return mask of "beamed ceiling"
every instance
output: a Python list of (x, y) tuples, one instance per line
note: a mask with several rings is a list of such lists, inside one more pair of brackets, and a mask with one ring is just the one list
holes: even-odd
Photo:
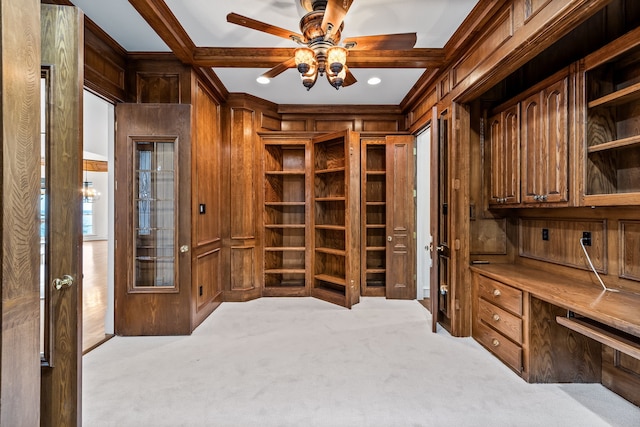
[[(300, 33), (299, 22), (305, 11), (298, 0), (159, 0), (70, 0), (128, 52), (173, 52), (185, 63), (212, 69), (229, 92), (247, 93), (279, 104), (347, 104), (398, 105), (409, 95), (414, 86), (424, 74), (444, 63), (447, 52), (447, 44), (478, 2), (473, 0), (354, 0), (344, 20), (342, 40), (353, 37), (414, 32), (418, 35), (415, 47), (409, 50), (352, 50), (348, 55), (347, 64), (358, 82), (337, 92), (323, 77), (309, 92), (305, 89), (295, 68), (288, 69), (264, 86), (256, 82), (256, 78), (271, 68), (291, 58), (297, 45), (294, 41), (227, 22), (226, 15), (232, 12), (296, 33)], [(378, 86), (371, 86), (366, 83), (370, 77), (379, 77), (382, 81)]]

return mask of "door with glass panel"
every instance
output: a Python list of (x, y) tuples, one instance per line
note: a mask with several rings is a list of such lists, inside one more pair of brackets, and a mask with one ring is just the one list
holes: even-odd
[(190, 106), (173, 104), (117, 104), (116, 109), (116, 151), (115, 170), (116, 182), (115, 209), (116, 213), (115, 276), (116, 305), (115, 320), (116, 333), (120, 335), (166, 335), (187, 334), (191, 332), (190, 303), (191, 269), (190, 236), (191, 223), (190, 138)]

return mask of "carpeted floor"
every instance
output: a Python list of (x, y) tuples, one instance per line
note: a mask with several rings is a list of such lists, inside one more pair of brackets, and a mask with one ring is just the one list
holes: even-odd
[(223, 426), (236, 427), (303, 426), (351, 427), (460, 426), (640, 426), (640, 409), (598, 384), (527, 384), (470, 338), (453, 338), (444, 331), (430, 333), (430, 314), (416, 301), (399, 301), (365, 297), (352, 311), (312, 298), (264, 298), (245, 303), (225, 303), (188, 337), (116, 337), (89, 353), (83, 358), (83, 425), (92, 427)]

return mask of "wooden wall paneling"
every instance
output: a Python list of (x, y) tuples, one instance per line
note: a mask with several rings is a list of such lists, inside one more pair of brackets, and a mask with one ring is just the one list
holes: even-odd
[(222, 299), (222, 283), (220, 273), (222, 269), (220, 252), (222, 247), (221, 208), (222, 167), (221, 156), (221, 122), (220, 107), (202, 81), (194, 76), (193, 95), (194, 102), (192, 115), (194, 136), (192, 146), (193, 171), (192, 188), (192, 270), (192, 330), (198, 325), (218, 306)]
[(488, 218), (486, 219), (480, 219), (472, 220), (470, 224), (470, 255), (507, 255), (507, 220), (504, 218)]
[(87, 88), (112, 102), (125, 102), (126, 98), (125, 72), (126, 72), (126, 51), (91, 20), (85, 16), (84, 71), (84, 83)]
[(620, 277), (631, 280), (640, 281), (640, 221), (619, 221), (619, 262), (620, 266), (619, 273)]
[(602, 383), (603, 385), (636, 405), (640, 405), (640, 368), (640, 361), (603, 344), (602, 359)]
[(314, 131), (327, 133), (328, 132), (338, 131), (347, 129), (350, 130), (356, 130), (356, 125), (355, 120), (334, 120), (316, 119)]
[[(471, 46), (469, 50), (481, 50), (482, 54), (477, 62), (469, 62), (468, 59), (460, 62), (461, 69), (456, 72), (455, 85), (452, 91), (454, 99), (459, 102), (466, 102), (476, 98), (484, 92), (502, 80), (515, 70), (536, 56), (564, 35), (608, 4), (611, 0), (577, 0), (568, 5), (565, 0), (551, 0), (539, 8), (525, 24), (524, 19), (524, 8), (521, 0), (514, 0), (514, 2), (507, 2), (503, 7), (507, 9), (513, 8), (513, 35), (508, 38), (494, 36), (496, 45), (486, 44), (480, 49), (476, 46)], [(476, 38), (481, 43), (491, 36), (490, 31), (484, 29), (480, 32), (484, 35)], [(462, 79), (461, 75), (469, 68), (473, 68), (473, 72), (469, 72), (466, 78)], [(499, 29), (496, 34), (502, 34)]]
[[(520, 219), (519, 225), (520, 231), (520, 243), (519, 256), (527, 257), (570, 267), (589, 270), (589, 266), (580, 244), (583, 231), (591, 232), (592, 241), (591, 245), (586, 248), (597, 271), (606, 274), (608, 269), (607, 260), (607, 220), (576, 220), (547, 218), (543, 219), (530, 219)], [(544, 229), (548, 231), (548, 240), (543, 240)]]
[[(40, 59), (41, 55), (40, 32), (40, 2), (30, 0), (18, 2), (2, 0), (0, 4), (1, 15), (0, 86), (2, 97), (0, 152), (4, 163), (0, 173), (0, 208), (2, 219), (0, 226), (0, 237), (2, 241), (2, 279), (0, 284), (0, 398), (2, 405), (0, 412), (0, 425), (28, 425), (35, 426), (40, 424), (40, 324), (39, 257), (40, 239), (39, 234), (40, 156)], [(72, 400), (68, 406), (76, 406)]]
[(220, 106), (210, 97), (208, 90), (198, 81), (195, 88), (194, 121), (194, 133), (193, 156), (195, 165), (194, 172), (194, 194), (193, 201), (194, 229), (193, 243), (197, 247), (221, 240), (220, 220), (221, 186), (221, 147), (220, 124)]
[(128, 54), (127, 85), (128, 102), (145, 103), (173, 103), (192, 104), (192, 71), (189, 67), (179, 62), (173, 54)]
[(470, 149), (472, 134), (477, 132), (477, 128), (472, 126), (470, 120), (470, 106), (453, 103), (452, 107), (451, 146), (449, 154), (450, 158), (451, 200), (449, 208), (450, 215), (451, 257), (450, 267), (452, 272), (450, 288), (453, 309), (452, 322), (452, 336), (469, 336), (471, 332), (471, 304), (472, 296), (470, 272), (467, 267), (470, 263), (470, 215), (469, 193), (470, 189)]
[(231, 105), (229, 112), (229, 142), (227, 158), (228, 163), (229, 179), (227, 190), (229, 231), (228, 237), (229, 263), (230, 272), (229, 281), (225, 281), (226, 288), (225, 301), (242, 301), (259, 297), (261, 293), (259, 274), (262, 257), (261, 251), (257, 250), (261, 244), (257, 230), (259, 218), (256, 213), (258, 200), (256, 195), (261, 187), (257, 184), (261, 179), (257, 150), (256, 109), (241, 103), (237, 106)]

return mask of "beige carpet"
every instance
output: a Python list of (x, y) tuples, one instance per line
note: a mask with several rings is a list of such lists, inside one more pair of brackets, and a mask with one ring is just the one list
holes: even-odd
[(430, 314), (418, 302), (365, 298), (350, 311), (312, 298), (265, 298), (246, 303), (225, 303), (188, 337), (116, 337), (84, 356), (83, 385), (83, 420), (85, 426), (150, 426), (332, 426), (405, 427), (410, 426), (640, 426), (640, 409), (598, 384), (561, 384), (531, 385), (523, 381), (470, 338), (453, 338), (444, 331), (430, 333)]

